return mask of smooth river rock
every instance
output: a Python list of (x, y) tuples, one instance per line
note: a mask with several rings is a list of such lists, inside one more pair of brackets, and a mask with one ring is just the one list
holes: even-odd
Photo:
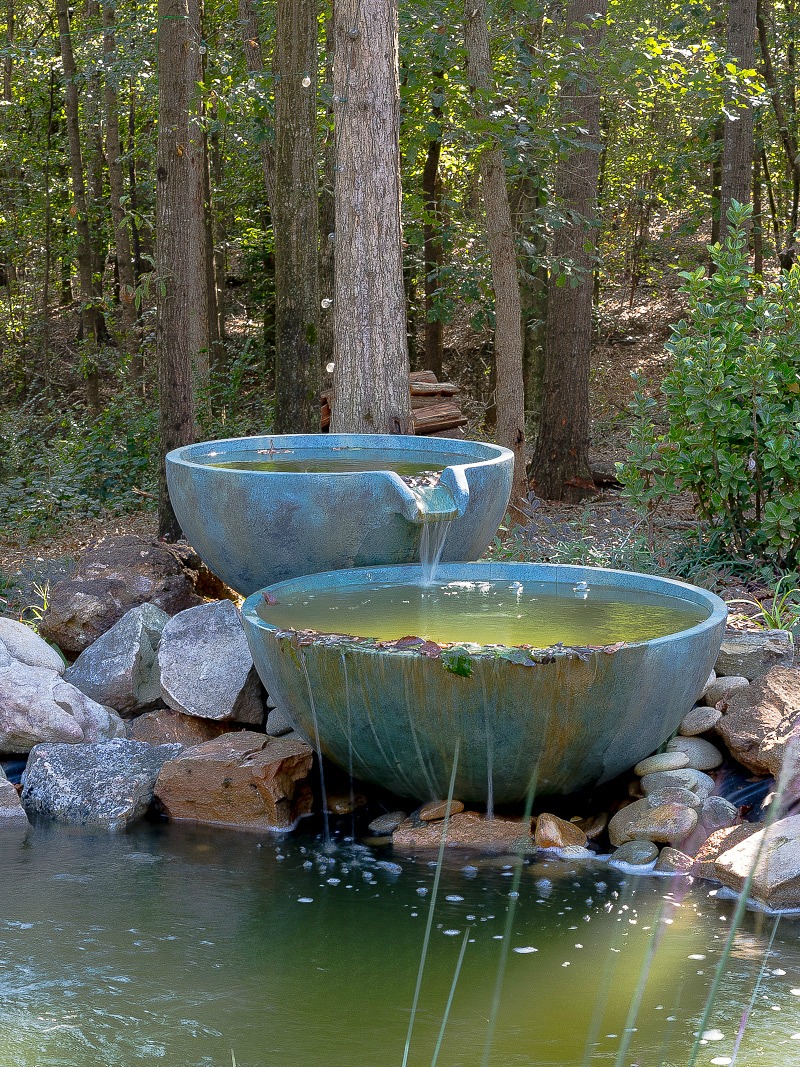
[(779, 778), (788, 746), (800, 732), (800, 669), (777, 666), (746, 689), (734, 694), (716, 728), (732, 755), (741, 763), (758, 773), (768, 773)]
[(368, 825), (370, 832), (379, 836), (392, 834), (404, 821), (408, 817), (406, 812), (397, 811), (386, 813), (373, 819)]
[(699, 818), (700, 825), (710, 833), (725, 827), (734, 826), (739, 816), (738, 810), (731, 802), (720, 796), (712, 796), (703, 801)]
[(642, 777), (648, 774), (681, 769), (689, 765), (689, 756), (679, 751), (667, 751), (650, 756), (636, 764), (633, 769), (635, 774)]
[(124, 724), (115, 712), (97, 703), (64, 680), (57, 671), (27, 665), (13, 659), (0, 666), (0, 753), (26, 754), (40, 742), (63, 742), (73, 744), (106, 740), (124, 735)]
[(37, 634), (31, 627), (10, 618), (0, 617), (0, 642), (12, 659), (33, 667), (42, 667), (63, 675), (66, 665), (57, 651)]
[(263, 734), (244, 730), (225, 735), (182, 752), (180, 756), (164, 765), (155, 788), (155, 794), (163, 811), (170, 819), (254, 831), (291, 829), (301, 817), (311, 812), (313, 797), (309, 778), (313, 764), (313, 750), (302, 741), (292, 738), (273, 738)]
[[(533, 846), (529, 822), (498, 818), (489, 819), (477, 812), (465, 811), (453, 816), (448, 823), (446, 847), (462, 848), (478, 853), (512, 853), (531, 850)], [(421, 823), (412, 818), (402, 823), (394, 833), (392, 841), (395, 850), (412, 852), (436, 850), (440, 847), (444, 825), (442, 821), (431, 823)]]
[(655, 862), (659, 854), (658, 846), (650, 840), (643, 839), (627, 841), (616, 849), (609, 861), (609, 865), (627, 867), (649, 867)]
[(736, 691), (746, 688), (750, 683), (746, 677), (734, 676), (720, 676), (708, 689), (704, 697), (704, 704), (713, 708), (718, 704), (728, 702)]
[(750, 871), (754, 872), (748, 895), (773, 910), (800, 909), (800, 814), (777, 821), (767, 828), (762, 828), (735, 846), (721, 853), (714, 862), (715, 874), (723, 884), (737, 891), (743, 891)]
[(696, 706), (684, 717), (679, 727), (679, 735), (687, 737), (695, 737), (712, 730), (722, 716), (722, 712), (713, 707), (705, 706)]
[(680, 875), (688, 875), (692, 874), (694, 862), (693, 858), (680, 850), (667, 846), (662, 849), (659, 855), (654, 868), (657, 872)]
[(103, 538), (84, 553), (74, 575), (69, 579), (55, 583), (50, 590), (48, 605), (40, 624), (40, 634), (71, 656), (79, 654), (116, 623), (131, 608), (148, 601), (171, 615), (203, 602), (195, 593), (191, 579), (169, 548), (155, 539), (127, 535)]
[(124, 717), (136, 714), (160, 700), (160, 688), (156, 650), (169, 616), (153, 604), (147, 603), (131, 609), (109, 630), (84, 650), (66, 673), (65, 678), (97, 702), (111, 707)]
[(68, 823), (102, 827), (111, 831), (121, 830), (144, 815), (152, 801), (154, 784), (165, 761), (175, 757), (182, 750), (179, 745), (154, 746), (125, 739), (116, 739), (111, 741), (80, 745), (48, 744), (38, 745), (29, 758), (22, 795), (22, 804), (29, 816), (41, 816)]
[(265, 713), (261, 684), (255, 669), (238, 609), (229, 600), (220, 600), (183, 611), (173, 617), (164, 628), (158, 650), (161, 696), (168, 706), (182, 713), (215, 720), (228, 720), (257, 725), (263, 724)]
[(700, 771), (712, 770), (720, 766), (723, 761), (722, 753), (711, 742), (698, 737), (681, 737), (674, 737), (668, 744), (668, 750), (672, 752), (681, 752), (686, 754), (690, 767)]
[(535, 846), (541, 849), (564, 848), (570, 846), (585, 846), (587, 841), (587, 834), (575, 823), (569, 822), (549, 813), (543, 813), (538, 816), (535, 826), (534, 839)]
[(668, 803), (652, 806), (647, 797), (620, 809), (609, 822), (609, 838), (612, 845), (618, 847), (631, 840), (643, 840), (674, 845), (684, 841), (696, 827), (698, 820), (698, 813), (693, 809), (680, 804)]
[(715, 667), (717, 675), (746, 677), (750, 681), (761, 676), (774, 666), (791, 666), (794, 656), (794, 645), (791, 633), (781, 630), (766, 630), (762, 632), (726, 633)]
[(715, 784), (713, 779), (703, 772), (691, 767), (686, 767), (678, 770), (654, 773), (644, 776), (641, 780), (641, 788), (646, 796), (666, 787), (679, 786), (689, 789), (704, 799), (714, 792)]

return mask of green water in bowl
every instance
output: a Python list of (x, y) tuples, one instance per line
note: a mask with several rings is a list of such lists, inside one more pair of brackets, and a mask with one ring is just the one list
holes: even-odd
[[(384, 449), (356, 448), (345, 447), (337, 448), (327, 447), (308, 449), (243, 450), (220, 453), (209, 452), (206, 456), (198, 457), (206, 465), (225, 469), (285, 473), (329, 473), (391, 471), (409, 477), (438, 473), (450, 465), (472, 463), (476, 461), (474, 456), (453, 452), (410, 453), (399, 452), (393, 457)], [(224, 459), (214, 458), (224, 455)]]
[(321, 590), (281, 595), (275, 604), (265, 602), (258, 608), (261, 619), (278, 628), (327, 632), (389, 640), (415, 635), (440, 643), (467, 643), (547, 647), (559, 642), (572, 646), (599, 645), (649, 640), (685, 630), (708, 618), (708, 611), (680, 598), (577, 583), (565, 585), (541, 582), (510, 582), (506, 580), (417, 584), (354, 583)]

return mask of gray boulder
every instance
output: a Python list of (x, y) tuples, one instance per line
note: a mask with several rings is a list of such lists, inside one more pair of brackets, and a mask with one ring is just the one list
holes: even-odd
[(27, 754), (36, 745), (43, 742), (62, 742), (72, 744), (107, 740), (124, 735), (124, 725), (115, 712), (97, 703), (64, 680), (56, 671), (31, 666), (14, 660), (0, 660), (0, 753)]
[(43, 667), (63, 674), (65, 670), (65, 663), (57, 651), (37, 634), (31, 627), (12, 619), (0, 617), (0, 643), (12, 659), (34, 667)]
[(780, 777), (786, 752), (793, 739), (800, 735), (800, 670), (777, 666), (756, 682), (732, 696), (716, 728), (732, 755), (748, 768), (762, 774), (767, 773)]
[(717, 675), (745, 677), (749, 682), (763, 675), (771, 668), (778, 665), (791, 666), (794, 655), (794, 645), (791, 633), (783, 630), (767, 630), (760, 632), (726, 633), (715, 667)]
[(228, 720), (261, 725), (265, 712), (260, 681), (255, 670), (238, 609), (229, 600), (220, 600), (183, 611), (171, 619), (164, 628), (158, 652), (162, 699), (170, 707), (185, 714), (216, 720)]
[(75, 662), (66, 672), (65, 679), (96, 701), (113, 708), (123, 716), (130, 716), (155, 704), (160, 698), (160, 686), (156, 650), (169, 616), (153, 604), (146, 603), (128, 611), (114, 626), (83, 651)]
[(144, 815), (152, 801), (155, 782), (164, 763), (183, 751), (180, 745), (153, 745), (125, 739), (115, 739), (111, 741), (82, 745), (46, 744), (37, 746), (31, 755), (25, 775), (22, 803), (28, 816), (41, 816), (73, 824), (102, 827), (111, 831), (121, 830)]
[(0, 768), (0, 831), (11, 828), (16, 828), (29, 824), (16, 789), (6, 777), (4, 773)]
[(195, 592), (191, 578), (169, 547), (155, 539), (126, 535), (101, 539), (83, 554), (74, 575), (51, 586), (48, 606), (40, 625), (40, 633), (70, 656), (79, 654), (116, 623), (131, 608), (147, 602), (154, 604), (171, 615), (202, 602)]
[(610, 841), (613, 846), (618, 847), (631, 840), (642, 840), (673, 845), (683, 842), (694, 830), (698, 821), (698, 812), (692, 808), (672, 801), (661, 804), (651, 804), (650, 798), (643, 798), (621, 809), (610, 820), (608, 828)]

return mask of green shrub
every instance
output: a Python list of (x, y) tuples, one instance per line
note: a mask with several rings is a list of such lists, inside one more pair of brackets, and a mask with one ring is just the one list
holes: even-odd
[(635, 417), (628, 461), (618, 467), (629, 500), (640, 510), (652, 516), (661, 504), (684, 492), (690, 493), (709, 536), (739, 556), (761, 559), (784, 569), (796, 565), (800, 548), (800, 270), (794, 268), (769, 284), (754, 275), (747, 253), (746, 221), (751, 209), (735, 203), (728, 214), (730, 225), (726, 240), (709, 249), (716, 270), (710, 277), (703, 268), (681, 272), (689, 307), (687, 318), (675, 325), (667, 349), (675, 363), (662, 384), (666, 422), (660, 429), (653, 423), (659, 405), (638, 389), (631, 410)]

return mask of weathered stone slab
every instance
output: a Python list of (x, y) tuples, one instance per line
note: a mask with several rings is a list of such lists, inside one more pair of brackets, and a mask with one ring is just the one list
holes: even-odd
[(42, 667), (63, 675), (65, 668), (65, 663), (57, 651), (37, 634), (31, 627), (12, 619), (0, 617), (0, 642), (12, 659), (34, 667)]
[(664, 846), (659, 855), (654, 869), (658, 872), (682, 875), (688, 875), (692, 874), (694, 861), (692, 857), (677, 849)]
[(777, 821), (768, 828), (763, 828), (718, 856), (714, 863), (715, 874), (724, 885), (741, 892), (751, 871), (754, 872), (748, 895), (774, 910), (800, 909), (800, 814)]
[(40, 742), (56, 742), (75, 743), (100, 741), (121, 736), (124, 732), (122, 721), (116, 713), (95, 702), (63, 679), (57, 672), (45, 668), (29, 666), (16, 660), (0, 667), (0, 752), (26, 754)]
[(83, 692), (99, 703), (109, 706), (125, 717), (150, 707), (160, 699), (160, 684), (156, 651), (164, 628), (170, 617), (154, 605), (147, 603), (131, 609), (109, 630), (84, 650), (66, 673), (65, 678)]
[(237, 724), (198, 718), (180, 713), (168, 708), (162, 707), (125, 721), (125, 731), (129, 739), (155, 744), (177, 743), (187, 748), (204, 743), (224, 734), (240, 728)]
[(125, 739), (82, 745), (44, 744), (36, 747), (29, 760), (21, 801), (28, 816), (40, 816), (75, 824), (102, 827), (111, 831), (121, 830), (144, 815), (152, 801), (154, 784), (165, 761), (176, 756), (181, 750), (179, 745), (154, 746)]
[(274, 738), (250, 730), (225, 735), (190, 749), (164, 765), (154, 791), (165, 814), (175, 821), (189, 821), (244, 830), (289, 829), (312, 810), (312, 790), (309, 778), (313, 764), (313, 751), (303, 741), (286, 738)]
[(800, 735), (800, 670), (786, 667), (774, 667), (762, 678), (732, 696), (716, 728), (732, 755), (747, 767), (759, 773), (769, 773), (779, 778), (787, 748), (794, 738)]
[(70, 579), (55, 583), (50, 590), (48, 606), (40, 625), (40, 633), (70, 656), (79, 654), (116, 623), (131, 608), (149, 601), (171, 615), (203, 602), (194, 591), (192, 582), (173, 553), (157, 540), (128, 535), (101, 539), (84, 554), (75, 573)]
[[(449, 820), (446, 847), (467, 849), (477, 853), (510, 853), (533, 850), (530, 823), (500, 818), (489, 819), (475, 812), (465, 811), (455, 815)], [(441, 844), (444, 822), (420, 823), (410, 819), (402, 823), (393, 834), (393, 846), (396, 850), (409, 852), (438, 850)]]
[(715, 667), (717, 675), (744, 677), (750, 681), (763, 675), (774, 666), (791, 666), (794, 655), (794, 645), (791, 633), (781, 630), (766, 630), (761, 632), (726, 632)]
[(758, 830), (758, 824), (743, 823), (720, 829), (710, 834), (699, 846), (694, 853), (693, 873), (702, 878), (714, 880), (719, 880), (714, 869), (714, 864), (718, 856), (735, 845), (745, 840)]
[(164, 628), (158, 650), (162, 698), (168, 706), (182, 713), (215, 720), (229, 720), (260, 725), (264, 720), (265, 711), (260, 680), (255, 670), (238, 609), (227, 599), (189, 609), (173, 617)]

